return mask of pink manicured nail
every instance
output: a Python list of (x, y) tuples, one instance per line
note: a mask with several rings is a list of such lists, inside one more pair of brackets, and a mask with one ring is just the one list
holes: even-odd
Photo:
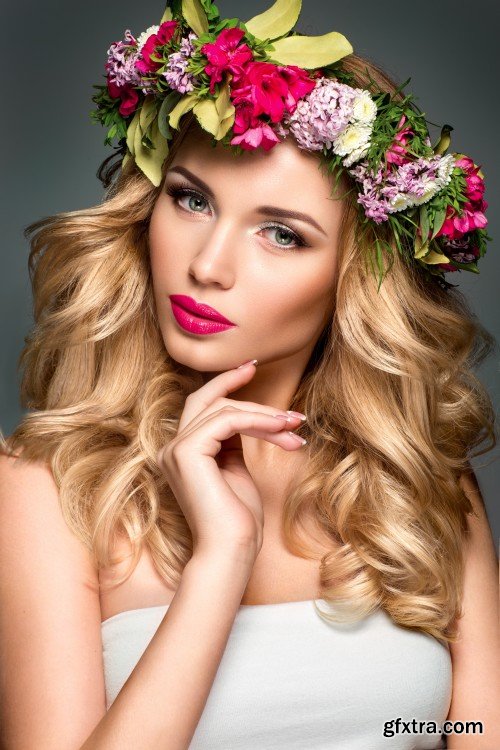
[(300, 441), (302, 445), (305, 445), (307, 442), (308, 441), (295, 433), (289, 431), (289, 434)]
[(294, 411), (286, 410), (288, 411), (286, 412), (292, 416), (300, 418), (302, 421), (306, 421), (307, 420), (307, 416), (304, 414)]
[(248, 366), (250, 364), (255, 364), (255, 366), (258, 362), (258, 360), (257, 359), (253, 359), (246, 362), (245, 362), (239, 366), (238, 366), (237, 370), (238, 369)]

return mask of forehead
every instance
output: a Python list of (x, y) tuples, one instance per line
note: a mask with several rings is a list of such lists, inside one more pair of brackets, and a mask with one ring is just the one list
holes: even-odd
[(299, 148), (293, 137), (289, 137), (266, 152), (262, 148), (237, 154), (234, 150), (217, 142), (214, 148), (212, 135), (198, 127), (193, 127), (188, 131), (169, 166), (183, 165), (200, 177), (215, 190), (223, 189), (240, 190), (244, 184), (246, 198), (264, 193), (269, 196), (277, 192), (290, 199), (297, 195), (299, 201), (309, 201), (316, 199), (331, 199), (333, 193), (335, 181), (334, 177), (321, 168), (318, 154), (312, 153)]

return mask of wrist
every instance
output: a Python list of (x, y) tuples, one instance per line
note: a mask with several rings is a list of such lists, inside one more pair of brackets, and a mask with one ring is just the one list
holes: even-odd
[(204, 570), (215, 569), (222, 572), (225, 569), (232, 571), (236, 574), (249, 575), (253, 568), (258, 552), (254, 544), (240, 544), (236, 543), (224, 544), (220, 544), (216, 547), (208, 543), (199, 545), (194, 549), (193, 554), (188, 563), (191, 568), (199, 568)]

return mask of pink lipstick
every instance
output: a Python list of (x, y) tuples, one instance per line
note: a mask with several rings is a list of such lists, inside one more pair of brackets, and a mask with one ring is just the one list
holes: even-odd
[(202, 334), (210, 334), (220, 332), (236, 325), (216, 310), (208, 305), (203, 303), (198, 303), (191, 297), (184, 295), (170, 295), (171, 304), (174, 317), (180, 326), (191, 333)]

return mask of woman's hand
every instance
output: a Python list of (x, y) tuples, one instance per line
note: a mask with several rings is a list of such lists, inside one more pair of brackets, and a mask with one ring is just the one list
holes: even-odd
[(227, 394), (244, 386), (256, 372), (254, 364), (248, 364), (243, 367), (225, 371), (212, 379), (187, 397), (176, 436), (158, 452), (157, 460), (185, 516), (193, 535), (193, 552), (202, 549), (209, 552), (220, 551), (224, 545), (241, 546), (254, 550), (256, 558), (262, 544), (264, 519), (261, 498), (245, 464), (240, 434), (267, 440), (287, 450), (299, 449), (302, 445), (298, 437), (289, 433), (288, 429), (297, 427), (302, 420), (278, 409), (253, 402), (237, 401), (226, 398)]

